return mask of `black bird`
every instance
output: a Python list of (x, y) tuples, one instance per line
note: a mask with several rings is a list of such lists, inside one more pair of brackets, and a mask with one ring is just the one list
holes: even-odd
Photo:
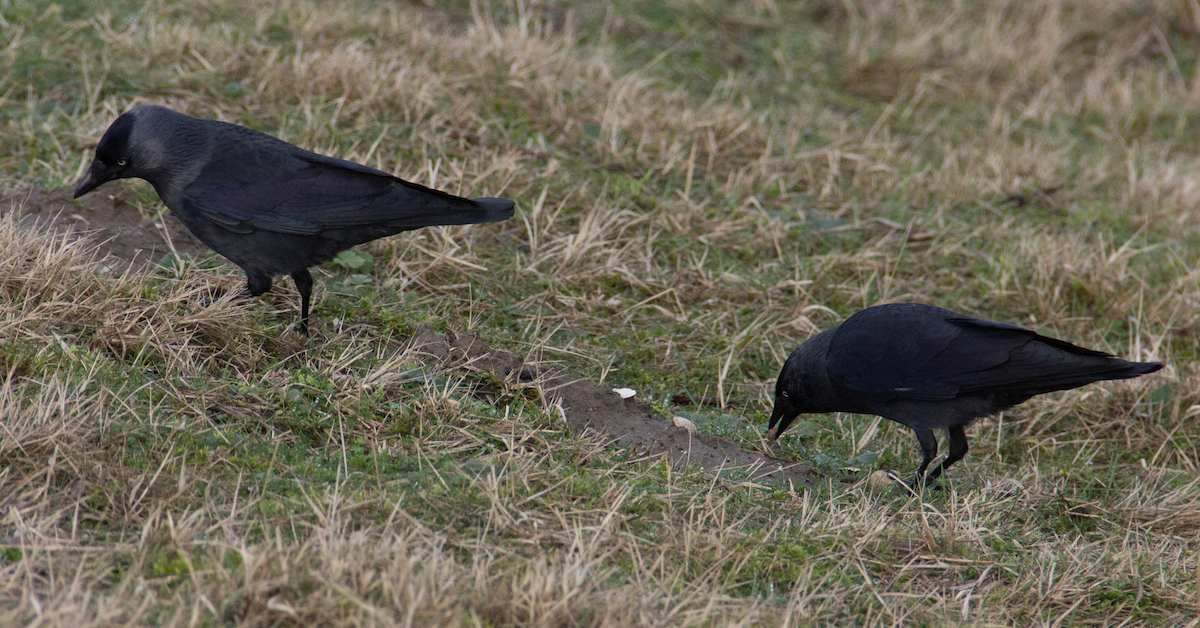
[(513, 216), (514, 202), (496, 198), (466, 199), (406, 181), (367, 166), (310, 152), (271, 136), (237, 125), (192, 117), (158, 106), (142, 105), (120, 115), (106, 131), (96, 147), (96, 158), (73, 192), (76, 199), (110, 180), (135, 177), (149, 181), (166, 205), (198, 239), (246, 271), (249, 297), (268, 292), (276, 275), (290, 274), (301, 296), (301, 331), (306, 333), (313, 280), (308, 268), (330, 260), (345, 248), (420, 227), (496, 222)]
[[(944, 309), (920, 304), (889, 304), (867, 308), (852, 315), (840, 325), (809, 338), (789, 356), (777, 380), (775, 402), (766, 435), (776, 439), (800, 413), (846, 412), (878, 415), (912, 428), (925, 455), (917, 474), (916, 485), (931, 482), (969, 451), (965, 428), (975, 419), (997, 413), (1039, 394), (1079, 387), (1096, 381), (1132, 378), (1157, 371), (1164, 365), (1157, 362), (1130, 362), (1098, 351), (1082, 348), (1017, 326), (973, 318)], [(938, 444), (933, 431), (940, 428), (948, 430), (949, 454), (927, 477), (923, 475), (937, 454)]]

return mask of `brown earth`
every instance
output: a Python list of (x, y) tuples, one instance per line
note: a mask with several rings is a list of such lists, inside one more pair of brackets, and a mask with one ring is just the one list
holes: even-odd
[[(732, 439), (705, 435), (694, 435), (665, 418), (655, 415), (649, 405), (635, 397), (624, 399), (612, 390), (559, 372), (542, 372), (511, 352), (493, 349), (474, 332), (451, 332), (447, 338), (422, 325), (409, 341), (410, 346), (427, 355), (428, 360), (538, 388), (548, 411), (561, 413), (575, 434), (595, 432), (622, 444), (638, 455), (663, 455), (675, 465), (695, 464), (709, 471), (743, 470), (753, 479), (768, 479), (797, 486), (810, 482), (814, 472), (808, 463), (795, 463), (743, 449)], [(34, 189), (13, 190), (0, 194), (0, 218), (16, 210), (26, 220), (56, 229), (71, 230), (97, 242), (101, 255), (116, 262), (110, 267), (137, 270), (156, 262), (171, 250), (199, 257), (211, 251), (194, 238), (174, 216), (168, 213), (157, 220), (146, 220), (137, 209), (134, 188), (120, 182), (107, 184), (76, 201), (67, 187), (46, 191)]]
[(26, 221), (48, 226), (56, 230), (72, 229), (95, 239), (101, 255), (121, 262), (120, 266), (138, 269), (157, 262), (170, 251), (197, 256), (208, 254), (212, 251), (191, 235), (179, 220), (167, 212), (158, 220), (146, 220), (137, 209), (135, 189), (125, 183), (116, 182), (106, 184), (77, 200), (71, 198), (72, 190), (64, 187), (47, 191), (29, 188), (0, 192), (0, 218), (18, 210)]

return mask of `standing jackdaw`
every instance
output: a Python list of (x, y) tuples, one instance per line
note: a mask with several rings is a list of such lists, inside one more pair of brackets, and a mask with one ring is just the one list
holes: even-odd
[[(878, 415), (914, 429), (924, 456), (915, 484), (930, 483), (969, 451), (964, 429), (975, 419), (997, 413), (1039, 394), (1079, 387), (1096, 381), (1132, 378), (1160, 370), (1163, 365), (1157, 362), (1130, 362), (1102, 352), (1086, 349), (1016, 326), (968, 317), (945, 309), (919, 304), (886, 304), (858, 311), (839, 326), (814, 335), (792, 352), (779, 375), (767, 436), (776, 439), (800, 413), (846, 412)], [(927, 476), (923, 475), (937, 454), (938, 444), (933, 429), (947, 429), (950, 453)]]
[(313, 280), (308, 268), (329, 260), (345, 249), (371, 240), (422, 227), (496, 222), (513, 216), (514, 202), (496, 198), (466, 199), (409, 182), (367, 166), (310, 152), (271, 136), (234, 124), (194, 118), (159, 106), (141, 105), (119, 116), (106, 131), (96, 147), (96, 157), (74, 191), (75, 199), (110, 180), (134, 177), (149, 181), (166, 205), (198, 239), (246, 271), (249, 297), (268, 292), (276, 275), (290, 274), (301, 296), (301, 331), (306, 333)]

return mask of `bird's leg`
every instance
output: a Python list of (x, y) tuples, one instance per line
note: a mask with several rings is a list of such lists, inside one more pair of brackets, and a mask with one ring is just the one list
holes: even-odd
[(946, 457), (932, 475), (935, 477), (939, 473), (965, 457), (969, 450), (969, 446), (963, 425), (952, 426), (947, 428), (949, 450)]
[(925, 479), (927, 485), (931, 483), (939, 477), (943, 471), (956, 462), (964, 458), (969, 449), (968, 442), (965, 433), (965, 427), (961, 425), (953, 426), (947, 428), (949, 450), (946, 456), (937, 467), (932, 470)]
[(244, 298), (253, 297), (257, 297), (269, 291), (272, 286), (272, 277), (263, 275), (247, 273), (247, 289), (239, 296)]
[(290, 274), (301, 297), (301, 321), (299, 327), (300, 332), (305, 335), (308, 335), (308, 321), (311, 295), (313, 284), (313, 279), (308, 269), (302, 269)]
[(936, 456), (938, 448), (938, 444), (933, 432), (928, 429), (913, 429), (918, 440), (924, 456), (923, 462), (918, 470), (916, 480), (914, 486), (920, 487), (935, 478), (941, 468), (930, 474), (930, 477), (925, 477), (924, 473)]

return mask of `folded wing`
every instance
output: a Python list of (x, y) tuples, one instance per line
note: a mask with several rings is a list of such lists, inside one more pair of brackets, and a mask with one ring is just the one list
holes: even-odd
[(215, 178), (206, 172), (197, 180), (214, 181), (213, 185), (191, 185), (184, 192), (184, 202), (201, 215), (235, 233), (248, 233), (258, 230), (300, 235), (316, 235), (323, 232), (362, 229), (385, 229), (392, 233), (428, 226), (466, 224), (499, 220), (512, 216), (512, 202), (491, 205), (462, 198), (402, 180), (386, 173), (350, 162), (303, 151), (289, 160), (289, 167), (263, 168), (262, 177), (253, 172), (229, 173)]
[(1098, 351), (1082, 348), (1016, 326), (959, 316), (908, 316), (902, 311), (882, 315), (847, 329), (848, 334), (834, 337), (827, 368), (833, 383), (879, 401), (898, 399), (929, 401), (948, 400), (963, 395), (995, 393), (1026, 396), (1077, 387), (1099, 380), (1128, 378), (1156, 370), (1162, 365), (1129, 362)]

